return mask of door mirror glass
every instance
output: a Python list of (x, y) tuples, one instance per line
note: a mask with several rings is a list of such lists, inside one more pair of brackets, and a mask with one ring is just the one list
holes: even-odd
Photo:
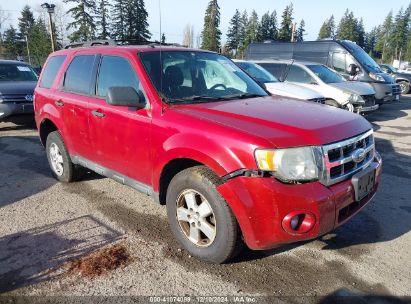
[(141, 93), (137, 92), (133, 87), (110, 87), (107, 92), (106, 100), (107, 104), (114, 106), (121, 106), (134, 107), (138, 109), (141, 109), (145, 107), (144, 99)]
[(349, 67), (348, 71), (351, 76), (353, 76), (357, 75), (357, 74), (360, 70), (358, 66), (355, 64), (350, 64)]

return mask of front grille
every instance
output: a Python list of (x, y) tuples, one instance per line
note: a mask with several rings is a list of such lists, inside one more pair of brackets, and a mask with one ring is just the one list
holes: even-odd
[(364, 107), (370, 107), (375, 105), (375, 95), (364, 95), (362, 96), (361, 96), (365, 102)]
[(393, 84), (392, 87), (392, 93), (394, 96), (402, 94), (401, 93), (401, 89), (399, 85), (397, 84)]
[(26, 96), (31, 96), (32, 99), (33, 95), (31, 94), (9, 94), (7, 95), (0, 95), (0, 97), (3, 101), (3, 103), (31, 103), (32, 101), (26, 99)]
[(316, 98), (312, 99), (309, 99), (309, 101), (321, 104), (325, 104), (325, 98)]
[[(321, 182), (326, 185), (331, 185), (339, 182), (345, 180), (366, 167), (371, 163), (374, 157), (375, 147), (374, 139), (372, 129), (370, 131), (355, 137), (339, 142), (323, 146), (323, 150), (325, 166), (325, 172)], [(361, 160), (354, 160), (354, 154), (359, 149), (364, 149), (365, 157)]]

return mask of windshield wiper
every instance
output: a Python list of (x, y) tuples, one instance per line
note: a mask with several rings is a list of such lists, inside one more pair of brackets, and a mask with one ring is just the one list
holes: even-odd
[(264, 95), (252, 93), (242, 93), (244, 94), (237, 95), (227, 96), (227, 98), (234, 99), (246, 99), (250, 98), (267, 97)]
[(198, 95), (200, 96), (193, 96), (185, 98), (177, 99), (171, 99), (171, 103), (176, 104), (189, 104), (195, 102), (199, 103), (200, 102), (208, 102), (225, 100), (228, 98), (224, 97), (208, 96), (202, 96)]

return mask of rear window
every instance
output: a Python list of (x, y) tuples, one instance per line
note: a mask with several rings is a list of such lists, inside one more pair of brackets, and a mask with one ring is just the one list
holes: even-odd
[(61, 66), (66, 58), (66, 56), (55, 56), (50, 58), (47, 64), (44, 69), (42, 77), (40, 81), (40, 87), (47, 88), (51, 88), (52, 85)]
[(90, 94), (92, 82), (93, 69), (96, 57), (95, 55), (79, 55), (74, 58), (67, 69), (65, 77), (63, 86), (65, 91), (83, 94)]

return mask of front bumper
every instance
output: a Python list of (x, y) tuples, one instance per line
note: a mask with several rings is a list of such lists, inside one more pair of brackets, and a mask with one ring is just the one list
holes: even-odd
[(29, 114), (33, 114), (34, 112), (33, 103), (31, 102), (29, 103), (0, 103), (0, 121), (5, 119), (8, 117), (16, 115)]
[[(256, 250), (262, 250), (277, 247), (284, 244), (313, 239), (330, 232), (347, 221), (367, 204), (371, 201), (377, 191), (380, 180), (382, 161), (378, 155), (373, 163), (377, 170), (376, 182), (371, 192), (359, 202), (355, 202), (354, 188), (350, 179), (331, 186), (327, 187), (318, 182), (303, 184), (284, 184), (273, 178), (247, 177), (238, 177), (230, 180), (218, 187), (218, 191), (225, 199), (233, 211), (241, 228), (245, 242), (249, 248)], [(287, 232), (283, 227), (283, 219), (292, 212), (299, 212), (312, 214), (315, 218), (315, 223), (309, 232), (300, 234)]]
[(371, 112), (377, 110), (379, 107), (378, 103), (377, 105), (362, 107), (361, 107), (357, 110), (359, 114), (360, 113)]
[(376, 96), (376, 102), (379, 104), (390, 102), (397, 100), (399, 100), (401, 93), (400, 86), (394, 83), (390, 84), (391, 83), (370, 83), (374, 89), (376, 93), (375, 98)]

